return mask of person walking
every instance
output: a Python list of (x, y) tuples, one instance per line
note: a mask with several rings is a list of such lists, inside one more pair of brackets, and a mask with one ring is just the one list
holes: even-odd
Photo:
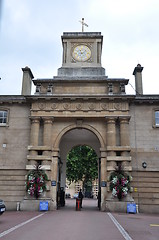
[(81, 188), (78, 195), (78, 197), (80, 200), (80, 206), (82, 209), (82, 205), (83, 195)]

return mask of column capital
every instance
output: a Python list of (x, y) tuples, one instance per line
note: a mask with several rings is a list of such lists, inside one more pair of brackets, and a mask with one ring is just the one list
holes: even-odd
[(54, 117), (45, 116), (47, 117), (42, 117), (42, 121), (43, 120), (45, 124), (50, 124), (51, 122), (51, 125), (54, 121)]
[(120, 123), (129, 123), (129, 121), (131, 117), (132, 116), (119, 116), (119, 119)]
[(32, 123), (39, 123), (41, 118), (37, 116), (31, 116), (29, 117)]
[(115, 123), (117, 119), (117, 116), (106, 116), (105, 118), (107, 123)]

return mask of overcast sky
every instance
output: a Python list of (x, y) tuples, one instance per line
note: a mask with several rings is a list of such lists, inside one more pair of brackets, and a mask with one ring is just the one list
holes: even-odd
[[(11, 95), (21, 94), (22, 71), (21, 68), (26, 66), (30, 67), (35, 78), (51, 78), (57, 75), (57, 69), (62, 65), (62, 52), (61, 35), (65, 32), (77, 32), (81, 31), (81, 24), (78, 22), (84, 17), (86, 23), (90, 26), (84, 31), (93, 32), (101, 32), (103, 36), (102, 66), (106, 69), (107, 77), (128, 78), (131, 85), (134, 87), (134, 77), (132, 74), (135, 66), (139, 63), (144, 67), (143, 74), (143, 86), (144, 94), (159, 94), (159, 0), (78, 0), (44, 0), (1, 0), (0, 23), (0, 94)], [(127, 93), (135, 94), (133, 89), (130, 85), (127, 89)]]

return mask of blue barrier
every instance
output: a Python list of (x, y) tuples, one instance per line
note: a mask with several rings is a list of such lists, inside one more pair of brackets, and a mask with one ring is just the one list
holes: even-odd
[(134, 203), (127, 203), (127, 213), (136, 213), (136, 204)]
[(48, 201), (40, 201), (39, 206), (39, 210), (42, 211), (48, 211)]

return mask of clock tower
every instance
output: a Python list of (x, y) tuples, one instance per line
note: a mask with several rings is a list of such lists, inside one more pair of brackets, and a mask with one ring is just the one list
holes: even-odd
[(63, 76), (80, 76), (101, 75), (105, 75), (105, 70), (101, 65), (101, 61), (102, 47), (103, 37), (100, 32), (74, 32), (72, 33), (64, 32), (62, 37), (63, 53), (63, 58), (62, 67), (58, 69), (58, 75)]
[[(128, 79), (122, 78), (108, 78), (105, 74), (105, 70), (102, 66), (101, 61), (103, 37), (100, 32), (64, 32), (61, 38), (62, 40), (63, 52), (62, 65), (58, 70), (58, 74), (52, 78), (38, 79), (33, 79), (33, 82), (36, 87), (34, 99), (31, 108), (31, 141), (29, 146), (30, 152), (28, 157), (30, 164), (26, 169), (31, 169), (35, 165), (35, 161), (39, 161), (38, 163), (43, 165), (43, 169), (50, 172), (50, 183), (47, 194), (48, 198), (53, 199), (50, 203), (51, 209), (55, 209), (60, 203), (59, 197), (61, 189), (65, 189), (66, 183), (66, 161), (68, 152), (74, 147), (80, 145), (84, 145), (91, 146), (97, 154), (98, 158), (98, 193), (100, 197), (99, 206), (102, 211), (106, 210), (106, 205), (109, 210), (114, 209), (114, 203), (111, 198), (112, 194), (109, 191), (109, 187), (107, 183), (111, 172), (115, 170), (117, 166), (121, 165), (124, 170), (131, 171), (131, 162), (129, 140), (129, 109), (124, 86), (128, 84)], [(37, 156), (33, 155), (36, 150)]]

